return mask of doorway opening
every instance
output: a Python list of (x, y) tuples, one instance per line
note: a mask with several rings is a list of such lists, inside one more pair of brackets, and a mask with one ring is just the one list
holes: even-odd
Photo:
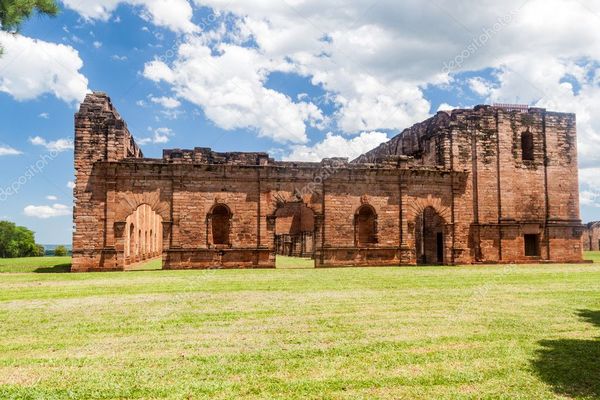
[(162, 217), (158, 214), (147, 204), (142, 204), (131, 214), (127, 217), (124, 242), (125, 246), (124, 253), (124, 262), (126, 270), (143, 270), (162, 269), (162, 250), (163, 246)]
[(275, 242), (276, 264), (277, 268), (314, 268), (314, 252), (315, 248), (314, 243), (314, 231), (315, 227), (313, 210), (300, 201), (285, 203), (278, 208), (275, 214)]
[(445, 236), (444, 231), (445, 221), (436, 211), (433, 207), (427, 207), (422, 213), (417, 216), (415, 226), (415, 237), (417, 265), (442, 265), (446, 263), (446, 255)]

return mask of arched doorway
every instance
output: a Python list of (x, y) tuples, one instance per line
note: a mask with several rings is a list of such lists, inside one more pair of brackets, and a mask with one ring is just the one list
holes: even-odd
[(159, 260), (162, 256), (162, 217), (158, 214), (147, 204), (142, 204), (132, 213), (126, 218), (125, 225), (125, 235), (124, 242), (125, 246), (124, 263), (126, 267), (135, 265), (136, 267), (150, 260), (157, 260), (152, 264), (163, 265)]
[[(301, 201), (295, 201), (281, 204), (275, 213), (275, 250), (279, 266), (283, 262), (289, 261), (298, 265), (307, 266), (314, 266), (314, 261), (308, 260), (314, 258), (314, 238), (315, 222), (314, 211)], [(304, 261), (298, 260), (286, 260), (290, 258), (306, 259)]]
[(433, 207), (427, 207), (416, 217), (415, 226), (415, 237), (417, 264), (422, 265), (440, 265), (446, 263), (446, 257), (445, 234), (444, 229), (445, 225), (445, 221), (437, 212)]
[(377, 232), (377, 215), (374, 208), (372, 206), (365, 204), (358, 208), (355, 214), (355, 243), (357, 247), (367, 247), (378, 243)]

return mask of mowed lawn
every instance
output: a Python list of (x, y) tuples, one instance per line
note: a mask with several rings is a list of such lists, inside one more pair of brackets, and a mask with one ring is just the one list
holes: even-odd
[(240, 399), (482, 399), (507, 399), (600, 398), (600, 264), (574, 265), (385, 268), (175, 271), (69, 274), (2, 273), (0, 279), (0, 399)]

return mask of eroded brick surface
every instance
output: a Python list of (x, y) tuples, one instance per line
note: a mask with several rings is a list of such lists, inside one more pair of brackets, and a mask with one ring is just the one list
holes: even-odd
[(600, 251), (600, 222), (592, 222), (587, 224), (583, 235), (583, 246), (585, 251)]
[[(162, 254), (164, 268), (271, 268), (275, 266), (276, 234), (298, 234), (310, 227), (310, 250), (318, 267), (354, 265), (413, 265), (421, 262), (451, 264), (489, 262), (577, 262), (582, 260), (582, 227), (579, 216), (575, 116), (541, 109), (510, 109), (485, 106), (442, 113), (401, 133), (396, 138), (350, 163), (344, 159), (326, 159), (319, 163), (273, 161), (266, 153), (217, 153), (205, 148), (164, 150), (162, 159), (145, 159), (122, 120), (104, 93), (88, 94), (75, 119), (75, 150), (74, 271), (119, 270), (138, 259)], [(523, 144), (531, 147), (532, 161), (523, 156)], [(530, 253), (533, 234), (536, 240), (535, 254), (526, 254), (527, 239)], [(295, 217), (293, 209), (303, 210), (300, 204), (312, 210)], [(524, 132), (533, 139), (523, 142)]]

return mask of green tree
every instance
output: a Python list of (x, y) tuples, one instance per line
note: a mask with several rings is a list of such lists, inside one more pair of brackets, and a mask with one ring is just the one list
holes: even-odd
[(24, 227), (20, 227), (11, 222), (5, 221), (0, 221), (0, 258), (11, 258), (35, 256), (38, 252), (38, 248), (35, 242), (34, 232)]
[(68, 252), (65, 246), (59, 245), (61, 246), (57, 246), (54, 251), (54, 255), (58, 257), (62, 257), (67, 256)]
[(37, 257), (41, 257), (45, 256), (45, 247), (42, 245), (38, 245), (40, 244), (36, 245), (36, 252), (35, 256)]
[[(55, 0), (0, 0), (0, 30), (9, 31), (18, 31), (21, 24), (35, 13), (55, 16), (59, 12), (59, 8)], [(2, 56), (3, 49), (0, 43), (0, 56)]]
[(24, 21), (32, 16), (32, 14), (36, 13), (54, 16), (58, 13), (59, 8), (55, 0), (0, 0), (0, 19), (1, 29), (7, 31), (13, 31), (18, 30), (20, 26)]

